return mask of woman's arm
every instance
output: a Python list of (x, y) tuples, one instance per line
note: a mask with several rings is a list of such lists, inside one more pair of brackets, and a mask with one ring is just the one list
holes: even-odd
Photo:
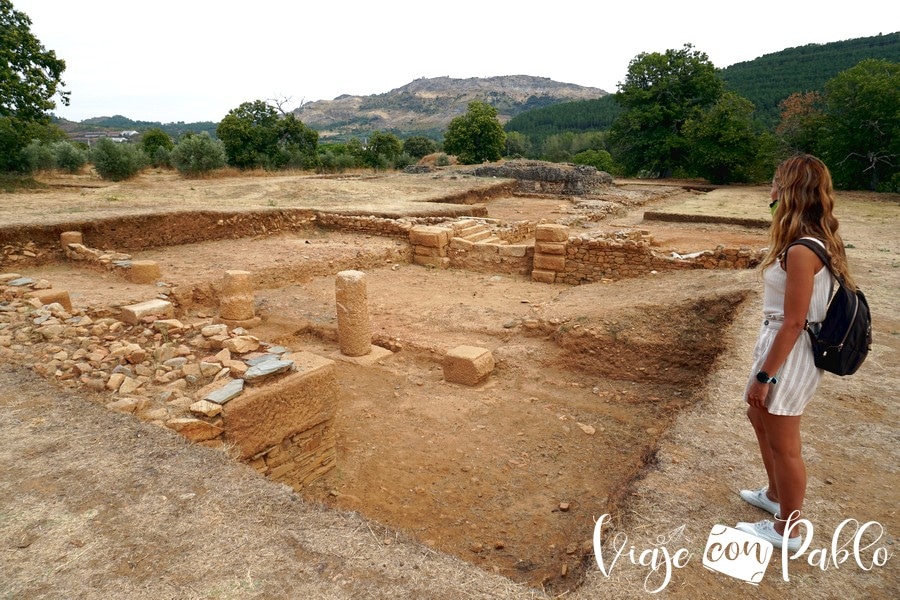
[[(773, 376), (780, 369), (805, 327), (814, 284), (814, 277), (823, 264), (813, 251), (800, 244), (788, 248), (786, 264), (786, 283), (784, 307), (784, 320), (774, 339), (762, 366), (761, 370)], [(753, 381), (747, 395), (747, 400), (750, 405), (759, 408), (764, 408), (769, 385)]]

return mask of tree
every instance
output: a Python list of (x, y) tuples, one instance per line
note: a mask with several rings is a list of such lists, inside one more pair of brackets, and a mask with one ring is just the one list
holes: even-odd
[(702, 176), (716, 184), (749, 181), (759, 149), (759, 137), (754, 128), (752, 116), (755, 108), (751, 102), (733, 92), (725, 92), (711, 107), (685, 123), (683, 130), (690, 149), (691, 172)]
[(117, 181), (128, 179), (136, 175), (146, 164), (146, 158), (141, 150), (135, 145), (124, 142), (117, 143), (108, 138), (101, 138), (94, 146), (91, 153), (91, 160), (98, 173), (102, 178)]
[(500, 159), (505, 145), (505, 133), (502, 126), (497, 118), (497, 110), (488, 104), (480, 101), (473, 101), (469, 103), (467, 113), (455, 118), (451, 121), (445, 134), (443, 148), (446, 153), (456, 155), (461, 164), (475, 164)]
[(222, 119), (216, 131), (216, 136), (224, 143), (226, 155), (229, 164), (242, 169), (257, 168), (277, 169), (286, 166), (303, 166), (310, 169), (317, 164), (318, 133), (306, 126), (291, 113), (281, 117), (278, 109), (261, 100), (246, 102), (231, 110), (226, 117)]
[(775, 130), (785, 148), (785, 154), (804, 153), (819, 155), (826, 128), (822, 94), (815, 92), (793, 93), (779, 104), (780, 114), (780, 120)]
[(404, 140), (402, 148), (403, 153), (407, 154), (414, 159), (419, 159), (429, 154), (436, 152), (437, 146), (435, 141), (423, 136), (413, 136)]
[(374, 131), (368, 138), (364, 153), (365, 164), (375, 169), (392, 167), (402, 153), (402, 145), (398, 138), (392, 133), (385, 133), (378, 131)]
[(693, 50), (693, 45), (687, 44), (680, 50), (668, 50), (664, 53), (641, 53), (630, 62), (626, 77), (615, 96), (624, 111), (611, 126), (610, 143), (615, 159), (631, 174), (644, 170), (654, 172), (664, 177), (671, 176), (676, 170), (685, 168), (688, 164), (689, 146), (683, 132), (684, 124), (694, 119), (719, 99), (724, 89), (724, 84), (705, 53)]
[(174, 144), (168, 134), (163, 131), (159, 128), (154, 128), (147, 131), (142, 135), (141, 142), (141, 148), (154, 167), (166, 165), (168, 161), (163, 159), (168, 157), (169, 153), (174, 148)]
[(277, 124), (279, 117), (277, 110), (260, 99), (252, 102), (245, 102), (228, 113), (217, 127), (216, 135), (224, 144), (228, 164), (241, 169), (246, 169), (269, 166), (269, 155), (274, 154), (278, 136)]
[(60, 137), (57, 128), (51, 125), (48, 112), (57, 106), (53, 98), (58, 95), (63, 105), (69, 105), (69, 93), (58, 89), (65, 84), (60, 80), (66, 64), (51, 50), (47, 50), (30, 31), (31, 21), (27, 15), (14, 9), (10, 0), (0, 0), (0, 170), (19, 170), (24, 166), (21, 152), (32, 140), (51, 141)]
[(877, 189), (880, 183), (889, 181), (896, 176), (900, 162), (900, 79), (900, 64), (884, 60), (869, 59), (862, 61), (855, 66), (840, 73), (826, 84), (825, 93), (827, 127), (829, 134), (824, 158), (828, 163), (837, 184), (842, 187)]
[(226, 155), (224, 145), (220, 140), (213, 140), (205, 130), (203, 133), (184, 137), (171, 151), (171, 160), (176, 169), (183, 174), (190, 176), (198, 176), (226, 166)]
[(612, 173), (615, 169), (611, 154), (605, 150), (595, 150), (589, 149), (580, 152), (573, 156), (572, 161), (575, 164), (592, 166), (601, 171)]

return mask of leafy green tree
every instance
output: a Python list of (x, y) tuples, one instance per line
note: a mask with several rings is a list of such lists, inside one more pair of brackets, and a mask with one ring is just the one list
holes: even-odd
[(611, 154), (605, 150), (598, 150), (588, 149), (578, 153), (572, 158), (572, 162), (576, 164), (593, 166), (600, 171), (611, 173), (615, 171), (614, 163)]
[(364, 155), (366, 165), (375, 169), (381, 169), (393, 167), (402, 152), (402, 144), (394, 134), (374, 131), (368, 138), (365, 148)]
[(687, 166), (690, 150), (683, 128), (688, 121), (697, 117), (719, 99), (724, 89), (724, 85), (706, 54), (693, 49), (692, 45), (686, 44), (681, 50), (668, 50), (664, 53), (641, 53), (630, 62), (624, 83), (620, 84), (616, 99), (624, 110), (612, 125), (610, 136), (610, 144), (615, 158), (630, 175), (647, 169), (665, 178)]
[(57, 106), (53, 98), (58, 95), (63, 105), (69, 105), (69, 93), (58, 89), (65, 84), (60, 80), (66, 64), (51, 50), (47, 50), (30, 31), (31, 21), (27, 15), (14, 9), (10, 0), (0, 0), (0, 170), (9, 171), (27, 168), (22, 151), (32, 140), (51, 141), (60, 137), (59, 130), (51, 124), (48, 112)]
[(227, 161), (231, 165), (241, 169), (248, 169), (268, 166), (270, 162), (269, 156), (274, 154), (278, 139), (278, 126), (279, 114), (275, 108), (260, 100), (245, 102), (227, 114), (218, 125), (216, 135), (224, 143)]
[(826, 84), (825, 96), (828, 136), (825, 158), (837, 183), (840, 187), (878, 189), (880, 182), (890, 181), (897, 173), (900, 160), (900, 63), (882, 60), (868, 59), (840, 73)]
[(504, 148), (506, 135), (497, 117), (497, 110), (488, 104), (480, 101), (473, 101), (469, 103), (467, 113), (455, 118), (451, 121), (445, 134), (443, 148), (446, 153), (456, 155), (461, 164), (476, 164), (500, 159)]
[(190, 176), (199, 176), (226, 165), (226, 156), (224, 144), (219, 140), (214, 140), (205, 132), (185, 137), (172, 149), (170, 156), (172, 164), (180, 173)]
[(307, 126), (297, 119), (293, 113), (288, 113), (278, 121), (278, 140), (276, 146), (276, 152), (273, 167), (278, 168), (288, 167), (302, 169), (315, 169), (318, 165), (318, 132)]
[(747, 181), (758, 153), (759, 137), (755, 130), (752, 118), (755, 108), (751, 102), (733, 92), (725, 92), (709, 109), (702, 112), (685, 124), (683, 130), (690, 149), (691, 173), (703, 176), (715, 184)]
[(414, 159), (419, 159), (427, 155), (437, 151), (437, 143), (432, 139), (422, 136), (413, 136), (403, 141), (402, 149), (403, 153), (407, 154)]
[(146, 166), (146, 157), (138, 146), (124, 142), (115, 142), (108, 138), (101, 138), (94, 146), (91, 153), (91, 160), (97, 172), (102, 178), (117, 181), (128, 179), (136, 175), (140, 170)]
[(226, 155), (229, 164), (242, 169), (257, 168), (277, 169), (286, 166), (297, 166), (314, 167), (318, 159), (317, 149), (318, 133), (309, 128), (289, 113), (282, 118), (276, 108), (261, 100), (246, 102), (231, 110), (220, 123), (215, 134), (224, 143)]
[(164, 166), (168, 165), (169, 152), (174, 148), (174, 144), (169, 135), (159, 128), (153, 128), (143, 133), (141, 140), (141, 147), (144, 152), (154, 167)]

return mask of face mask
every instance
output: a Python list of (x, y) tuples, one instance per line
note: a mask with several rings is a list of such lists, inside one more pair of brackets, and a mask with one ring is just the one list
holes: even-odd
[(777, 199), (769, 204), (770, 212), (773, 217), (777, 209), (778, 201)]

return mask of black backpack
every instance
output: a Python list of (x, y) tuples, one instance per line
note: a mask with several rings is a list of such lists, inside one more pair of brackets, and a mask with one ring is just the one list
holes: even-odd
[(807, 322), (806, 329), (811, 339), (815, 365), (820, 368), (840, 376), (850, 375), (856, 372), (865, 359), (871, 347), (872, 338), (871, 321), (868, 303), (862, 291), (850, 289), (834, 272), (829, 257), (822, 246), (810, 239), (801, 238), (789, 245), (802, 245), (812, 250), (830, 270), (838, 285), (828, 304), (825, 317), (817, 333)]

